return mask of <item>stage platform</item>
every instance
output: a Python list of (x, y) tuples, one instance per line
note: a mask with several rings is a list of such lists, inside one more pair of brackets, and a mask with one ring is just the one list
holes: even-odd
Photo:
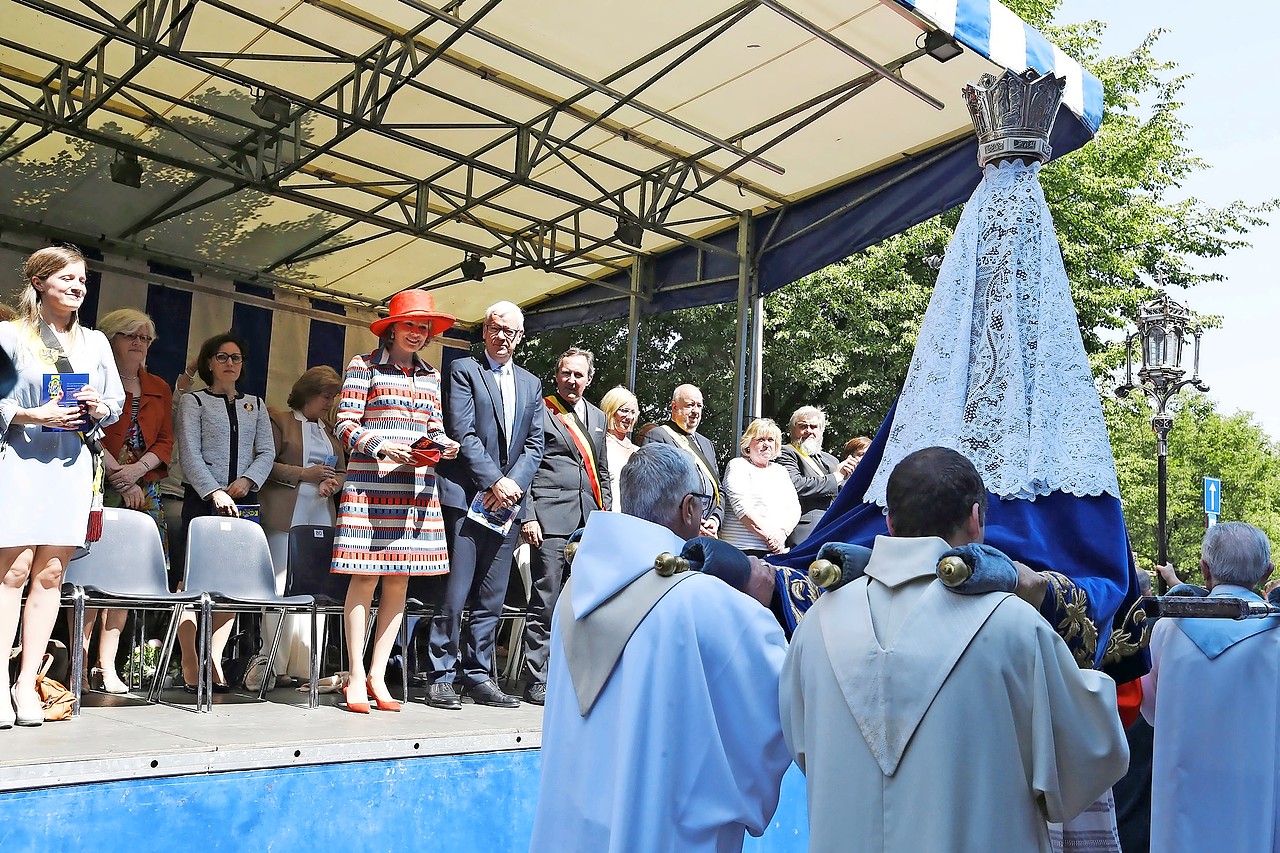
[[(139, 699), (86, 693), (85, 708), (77, 720), (0, 731), (0, 851), (89, 851), (132, 853), (189, 849), (224, 851), (405, 851), (519, 851), (527, 849), (538, 784), (542, 709), (531, 705), (509, 710), (465, 704), (460, 712), (427, 708), (418, 689), (401, 713), (352, 714), (334, 706), (339, 694), (321, 695), (321, 707), (308, 710), (304, 693), (275, 689), (264, 703), (236, 693), (216, 696), (211, 714), (145, 703)], [(746, 851), (803, 851), (807, 845), (803, 780), (793, 766), (784, 782), (783, 799), (771, 830), (761, 839), (747, 839)], [(165, 698), (189, 704), (194, 697), (168, 690)]]

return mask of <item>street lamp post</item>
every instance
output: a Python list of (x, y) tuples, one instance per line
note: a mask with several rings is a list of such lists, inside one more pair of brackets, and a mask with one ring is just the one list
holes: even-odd
[[(1136, 389), (1151, 399), (1157, 408), (1151, 418), (1151, 426), (1157, 437), (1158, 516), (1157, 523), (1157, 559), (1160, 566), (1168, 563), (1167, 520), (1167, 439), (1174, 420), (1167, 403), (1182, 387), (1189, 386), (1206, 393), (1210, 387), (1199, 378), (1199, 364), (1201, 329), (1194, 323), (1191, 311), (1161, 292), (1157, 297), (1140, 305), (1136, 331), (1126, 338), (1126, 381), (1116, 389), (1117, 397), (1124, 397)], [(1182, 364), (1184, 346), (1189, 335), (1195, 340), (1192, 375), (1187, 379)], [(1141, 364), (1134, 382), (1134, 343), (1140, 346)], [(1164, 593), (1166, 585), (1161, 577), (1158, 581), (1159, 592)]]

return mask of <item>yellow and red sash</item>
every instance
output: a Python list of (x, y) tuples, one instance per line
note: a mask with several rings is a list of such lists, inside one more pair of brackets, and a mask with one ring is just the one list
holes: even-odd
[(544, 397), (544, 402), (553, 415), (563, 423), (584, 461), (587, 474), (597, 506), (603, 510), (604, 504), (598, 474), (598, 470), (592, 444), (576, 414), (564, 404), (558, 395), (553, 394)]
[(666, 430), (679, 447), (689, 453), (693, 458), (703, 477), (712, 487), (713, 505), (719, 505), (720, 499), (720, 488), (717, 475), (710, 467), (700, 451), (684, 432), (673, 427), (670, 423), (662, 424), (659, 428)]
[(792, 443), (790, 446), (795, 450), (800, 458), (811, 470), (816, 472), (820, 477), (824, 477), (828, 476), (830, 472), (824, 471), (817, 461), (812, 458), (798, 443)]

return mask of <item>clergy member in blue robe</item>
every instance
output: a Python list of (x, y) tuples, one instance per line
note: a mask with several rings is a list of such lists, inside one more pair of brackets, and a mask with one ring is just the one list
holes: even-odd
[[(1280, 629), (1280, 617), (1241, 621), (1209, 618), (1160, 619), (1151, 636), (1152, 671), (1143, 678), (1142, 714), (1155, 730), (1152, 775), (1151, 850), (1163, 853), (1248, 853), (1280, 850)], [(1212, 596), (1262, 600), (1255, 590), (1274, 570), (1268, 540), (1264, 532), (1250, 524), (1231, 522), (1212, 526), (1204, 536), (1200, 563)]]
[(548, 853), (677, 850), (683, 853), (739, 851), (746, 833), (761, 836), (777, 807), (781, 779), (790, 761), (783, 739), (776, 695), (786, 646), (781, 628), (765, 606), (721, 580), (699, 572), (681, 572), (665, 578), (654, 569), (656, 556), (680, 553), (686, 539), (697, 536), (703, 515), (712, 506), (688, 457), (674, 447), (648, 443), (630, 458), (621, 475), (621, 503), (627, 513), (593, 513), (573, 561), (573, 577), (561, 596), (553, 620), (551, 661), (543, 729), (541, 784), (530, 850)]

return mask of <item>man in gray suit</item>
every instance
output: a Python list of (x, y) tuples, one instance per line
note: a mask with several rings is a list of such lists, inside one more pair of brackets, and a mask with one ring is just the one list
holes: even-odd
[(532, 589), (525, 625), (525, 701), (541, 705), (545, 702), (551, 620), (563, 581), (565, 566), (564, 553), (569, 535), (585, 525), (588, 516), (597, 509), (611, 509), (610, 476), (607, 463), (605, 415), (582, 397), (594, 374), (593, 353), (572, 347), (560, 357), (555, 376), (556, 392), (545, 397), (544, 420), (545, 451), (531, 486), (531, 501), (525, 510), (522, 536), (532, 547), (531, 561)]
[(822, 449), (826, 423), (825, 413), (815, 406), (805, 406), (796, 410), (791, 417), (789, 425), (791, 443), (783, 447), (779, 456), (775, 461), (787, 470), (800, 502), (802, 514), (800, 521), (787, 539), (788, 547), (803, 542), (817, 525), (856, 466), (856, 462), (849, 459), (841, 462)]
[[(457, 711), (462, 705), (454, 684), (456, 679), (477, 704), (499, 707), (517, 707), (520, 700), (504, 693), (493, 679), (496, 632), (508, 585), (522, 507), (542, 457), (544, 444), (542, 385), (534, 375), (513, 363), (512, 358), (524, 331), (524, 317), (517, 305), (501, 301), (487, 310), (483, 327), (485, 350), (483, 356), (456, 359), (450, 366), (443, 402), (446, 432), (461, 444), (458, 459), (440, 463), (437, 470), (451, 566), (443, 595), (430, 628), (428, 705)], [(468, 517), (468, 512), (479, 493), (486, 509), (514, 512), (514, 520), (505, 536)], [(469, 599), (473, 603), (465, 645), (461, 650), (461, 615)]]

